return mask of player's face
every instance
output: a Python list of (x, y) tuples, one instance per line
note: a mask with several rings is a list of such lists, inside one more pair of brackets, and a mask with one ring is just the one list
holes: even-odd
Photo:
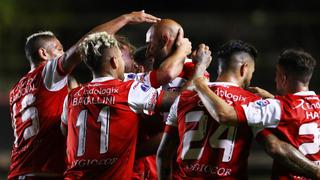
[(168, 53), (163, 50), (163, 45), (160, 43), (162, 42), (161, 38), (156, 35), (153, 25), (148, 31), (146, 35), (147, 50), (146, 55), (148, 57), (153, 57), (155, 61), (155, 64), (159, 64), (167, 57)]
[(244, 80), (244, 86), (245, 88), (250, 86), (251, 81), (253, 74), (255, 70), (255, 65), (254, 61), (251, 57), (248, 58), (251, 58), (251, 59), (248, 64), (247, 72)]
[(276, 70), (276, 74), (275, 79), (277, 94), (282, 95), (284, 95), (285, 89), (285, 79), (284, 77), (285, 75), (282, 69), (279, 65), (277, 65)]
[(125, 68), (124, 72), (127, 73), (134, 72), (136, 71), (134, 62), (132, 54), (130, 52), (129, 48), (126, 46), (125, 46), (121, 49), (122, 57), (122, 58), (125, 63)]
[(64, 50), (63, 52), (63, 47), (59, 40), (55, 38), (51, 39), (46, 45), (46, 50), (49, 56), (48, 60), (49, 59), (52, 60), (57, 58), (61, 56), (62, 54), (63, 56)]
[(116, 57), (118, 61), (118, 66), (117, 70), (118, 78), (122, 80), (124, 79), (125, 65), (125, 63), (122, 57), (122, 54), (119, 48), (117, 48), (116, 51)]

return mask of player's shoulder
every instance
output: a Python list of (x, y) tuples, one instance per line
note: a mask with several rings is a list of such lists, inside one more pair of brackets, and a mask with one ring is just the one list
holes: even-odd
[(189, 90), (184, 90), (180, 93), (179, 97), (179, 101), (182, 102), (186, 102), (190, 103), (190, 104), (196, 100), (200, 100), (199, 99), (197, 92)]

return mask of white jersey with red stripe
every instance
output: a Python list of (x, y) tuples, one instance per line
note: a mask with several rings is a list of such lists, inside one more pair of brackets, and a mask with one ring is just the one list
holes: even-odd
[[(186, 83), (186, 81), (192, 77), (194, 70), (194, 64), (191, 59), (186, 59), (184, 63), (184, 66), (182, 72), (173, 80), (167, 84), (161, 86), (158, 81), (157, 78), (157, 70), (154, 70), (148, 73), (125, 73), (125, 76), (124, 81), (132, 80), (136, 80), (142, 82), (151, 86), (154, 88), (159, 88), (163, 90), (170, 91), (175, 91), (180, 90), (182, 86)], [(209, 80), (209, 73), (205, 71), (205, 78), (206, 76)]]
[[(304, 91), (293, 94), (289, 94), (285, 96), (276, 96), (275, 99), (270, 99), (262, 100), (250, 103), (247, 105), (236, 107), (238, 118), (240, 123), (245, 122), (252, 126), (263, 128), (263, 127), (268, 128), (260, 133), (259, 135), (266, 135), (272, 133), (281, 139), (291, 144), (305, 155), (309, 159), (320, 165), (320, 103), (319, 96), (312, 91)], [(273, 168), (272, 179), (307, 179), (307, 178), (299, 176), (288, 169), (276, 161), (274, 161)], [(269, 131), (267, 134), (266, 131)]]
[[(206, 179), (226, 179), (230, 180), (241, 179), (247, 179), (247, 161), (251, 144), (253, 133), (250, 127), (244, 124), (238, 126), (232, 127), (221, 125), (214, 120), (206, 110), (196, 92), (190, 91), (183, 91), (172, 106), (166, 124), (166, 133), (179, 133), (180, 143), (177, 152), (177, 161), (179, 168), (176, 174), (182, 179), (195, 179), (199, 180)], [(240, 104), (245, 104), (260, 99), (259, 97), (241, 88), (235, 84), (223, 82), (217, 82), (213, 83), (209, 83), (210, 88), (218, 95), (231, 105)]]
[(67, 140), (67, 152), (68, 166), (65, 175), (65, 179), (130, 179), (132, 174), (138, 128), (139, 120), (138, 113), (152, 114), (157, 102), (158, 94), (157, 90), (145, 84), (133, 80), (125, 82), (111, 78), (105, 77), (95, 79), (91, 82), (75, 89), (71, 91), (66, 99), (62, 116), (62, 123), (66, 126), (68, 131)]
[[(185, 59), (184, 66), (182, 72), (173, 80), (167, 84), (160, 86), (160, 85), (157, 79), (157, 70), (154, 70), (148, 73), (125, 73), (125, 81), (131, 80), (135, 80), (140, 81), (160, 90), (171, 91), (179, 91), (187, 81), (189, 79), (192, 77), (194, 70), (194, 65), (191, 59)], [(147, 177), (149, 179), (156, 179), (157, 176), (156, 171), (156, 163), (155, 156), (147, 156), (149, 157), (144, 157), (135, 162), (135, 175), (132, 179), (140, 179), (142, 180)], [(159, 132), (163, 131), (163, 129), (165, 120), (167, 119), (168, 112), (162, 112), (159, 114), (154, 115), (163, 120), (161, 120), (162, 125), (152, 127), (155, 132)], [(142, 128), (147, 126), (141, 126), (140, 130), (140, 134), (144, 134), (148, 129)], [(206, 71), (205, 75), (209, 80), (209, 73)], [(141, 138), (140, 141), (143, 141)], [(138, 143), (144, 143), (140, 142)], [(143, 171), (140, 170), (143, 169)]]
[(9, 169), (8, 179), (14, 179), (21, 175), (35, 174), (40, 173), (51, 173), (62, 174), (65, 169), (65, 165), (64, 161), (65, 155), (65, 139), (60, 130), (60, 125), (63, 101), (68, 92), (67, 85), (67, 78), (59, 67), (60, 60), (51, 60), (40, 65), (35, 69), (31, 71), (27, 74), (14, 86), (10, 92), (10, 109), (12, 120), (12, 126), (14, 130), (15, 141), (12, 150), (10, 170)]

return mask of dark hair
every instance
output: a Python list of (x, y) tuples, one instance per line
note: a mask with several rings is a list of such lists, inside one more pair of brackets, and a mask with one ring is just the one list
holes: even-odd
[(301, 80), (306, 83), (309, 82), (312, 76), (314, 68), (316, 65), (316, 61), (312, 56), (312, 55), (302, 50), (291, 49), (287, 49), (280, 54), (278, 63), (287, 75), (296, 76)]
[(231, 58), (235, 53), (244, 52), (248, 53), (253, 59), (255, 61), (256, 61), (258, 53), (254, 46), (251, 45), (251, 44), (244, 42), (240, 40), (231, 40), (221, 46), (217, 53), (217, 58), (219, 63), (225, 66), (227, 66), (232, 63), (231, 62), (233, 58)]
[(44, 47), (45, 43), (46, 42), (53, 39), (54, 38), (56, 38), (54, 34), (52, 32), (48, 31), (43, 31), (45, 32), (41, 32), (35, 33), (33, 34), (28, 37), (25, 46), (25, 52), (27, 59), (31, 62), (37, 62), (39, 59), (38, 49), (42, 47)]
[(146, 56), (147, 46), (144, 46), (137, 48), (136, 53), (135, 51), (134, 58), (135, 62), (139, 65), (143, 65), (145, 60), (146, 60)]

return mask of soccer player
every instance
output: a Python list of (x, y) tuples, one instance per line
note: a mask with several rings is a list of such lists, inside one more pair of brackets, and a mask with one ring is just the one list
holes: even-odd
[[(166, 96), (158, 97), (157, 90), (149, 86), (138, 81), (132, 80), (123, 82), (124, 76), (124, 62), (122, 58), (121, 52), (114, 37), (104, 32), (89, 35), (80, 46), (80, 51), (84, 53), (84, 61), (91, 71), (94, 79), (88, 83), (71, 91), (66, 98), (62, 118), (62, 127), (67, 134), (67, 152), (68, 166), (65, 175), (65, 179), (100, 179), (104, 178), (121, 179), (131, 179), (133, 166), (139, 119), (138, 113), (152, 114), (156, 107), (163, 105), (168, 108), (173, 99), (166, 99)], [(161, 97), (161, 102), (157, 100)]]
[(189, 39), (184, 37), (184, 33), (181, 25), (173, 20), (169, 19), (163, 19), (151, 26), (146, 35), (147, 49), (147, 58), (154, 58), (153, 67), (152, 71), (148, 73), (137, 73), (139, 74), (131, 73), (125, 74), (125, 81), (134, 79), (142, 81), (150, 85), (155, 88), (159, 88), (160, 87), (165, 90), (172, 89), (177, 89), (182, 86), (182, 84), (187, 81), (180, 77), (179, 76), (183, 70), (185, 60), (187, 59), (187, 55), (191, 53), (192, 48)]
[[(212, 117), (218, 122), (222, 124), (233, 125), (242, 125), (246, 124), (260, 128), (268, 128), (268, 130), (260, 133), (262, 137), (268, 137), (271, 133), (276, 135), (281, 139), (289, 143), (302, 153), (295, 153), (296, 156), (289, 156), (283, 159), (295, 165), (302, 170), (298, 173), (283, 165), (283, 162), (275, 160), (273, 166), (272, 179), (308, 179), (299, 174), (301, 172), (306, 176), (311, 177), (316, 179), (320, 179), (320, 172), (318, 164), (320, 159), (319, 145), (320, 143), (319, 134), (320, 116), (319, 118), (320, 106), (319, 96), (314, 92), (309, 90), (309, 83), (312, 76), (316, 61), (309, 53), (298, 50), (289, 49), (281, 53), (279, 59), (276, 69), (276, 78), (275, 78), (278, 96), (273, 99), (260, 100), (244, 105), (240, 105), (233, 107), (229, 105), (210, 90), (203, 78), (197, 78), (194, 82), (198, 93), (203, 103)], [(304, 160), (307, 158), (314, 162)]]
[[(64, 161), (65, 153), (65, 141), (60, 131), (60, 116), (62, 112), (63, 101), (68, 92), (67, 83), (67, 76), (81, 61), (79, 55), (75, 50), (79, 42), (64, 53), (62, 45), (52, 32), (39, 32), (28, 37), (25, 47), (26, 56), (29, 61), (31, 69), (27, 74), (23, 76), (10, 92), (10, 109), (12, 120), (12, 126), (14, 130), (15, 141), (12, 149), (11, 162), (8, 179), (40, 178), (44, 179), (53, 178), (61, 178), (66, 166)], [(123, 15), (108, 22), (94, 28), (90, 33), (95, 32), (106, 31), (113, 34), (125, 25), (129, 23), (139, 23), (144, 22), (155, 23), (160, 19), (143, 12), (134, 12), (132, 13)]]
[[(247, 179), (247, 162), (253, 133), (250, 127), (243, 125), (236, 127), (229, 127), (208, 119), (210, 117), (203, 106), (196, 92), (190, 91), (183, 91), (172, 106), (166, 124), (166, 129), (157, 154), (157, 162), (159, 179), (170, 179), (174, 154), (177, 153), (178, 173), (179, 179), (187, 178), (204, 179)], [(210, 89), (216, 93), (231, 105), (248, 103), (261, 98), (243, 89), (249, 85), (254, 70), (254, 66), (257, 53), (254, 47), (241, 41), (230, 41), (222, 46), (217, 53), (219, 65), (218, 77), (216, 82), (209, 83)]]
[(134, 60), (134, 57), (133, 57), (136, 50), (135, 46), (130, 43), (128, 39), (124, 36), (116, 34), (115, 37), (118, 43), (122, 56), (123, 59), (125, 63), (125, 73), (136, 73), (137, 71), (137, 66)]

